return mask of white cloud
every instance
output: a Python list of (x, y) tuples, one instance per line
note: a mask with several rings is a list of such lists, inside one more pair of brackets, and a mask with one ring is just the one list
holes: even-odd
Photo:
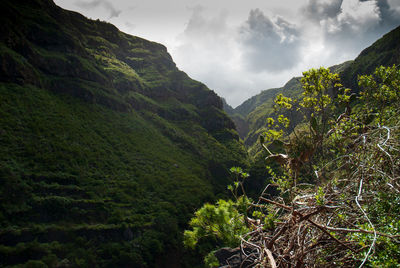
[(165, 44), (179, 68), (188, 73), (191, 77), (204, 83), (234, 106), (265, 89), (282, 86), (291, 78), (312, 67), (329, 66), (354, 58), (365, 48), (384, 34), (400, 24), (400, 0), (394, 0), (254, 0), (250, 1), (212, 0), (171, 0), (164, 1), (150, 0), (140, 2), (127, 0), (54, 0), (66, 8), (78, 10), (90, 17), (110, 21), (122, 30), (134, 35)]
[(80, 0), (75, 3), (78, 7), (80, 7), (84, 9), (92, 9), (101, 6), (107, 10), (108, 13), (109, 11), (109, 19), (114, 18), (119, 16), (122, 11), (123, 10), (116, 9), (111, 2), (110, 2), (106, 0), (93, 0), (88, 2)]
[(243, 52), (242, 57), (242, 61), (249, 70), (256, 72), (268, 71), (274, 73), (290, 69), (298, 64), (300, 54), (301, 42), (299, 38), (299, 32), (295, 26), (279, 16), (273, 19), (268, 18), (260, 9), (250, 10), (249, 18), (240, 29), (239, 43)]
[[(397, 26), (400, 22), (400, 17), (393, 16), (394, 11), (385, 0), (366, 0), (362, 1), (358, 0), (342, 0), (340, 8), (336, 8), (336, 12), (331, 12), (329, 16), (324, 17), (319, 15), (308, 17), (310, 22), (314, 23), (314, 31), (318, 32), (327, 51), (328, 59), (346, 60), (354, 58), (364, 48), (371, 44), (384, 33)], [(316, 1), (310, 0), (305, 10), (310, 10)], [(320, 10), (321, 14), (329, 13), (322, 8)], [(321, 4), (320, 7), (329, 8)]]
[[(236, 25), (228, 25), (229, 13), (224, 10), (210, 15), (208, 9), (198, 6), (191, 9), (192, 13), (184, 31), (178, 38), (178, 45), (170, 52), (178, 66), (193, 78), (204, 82), (212, 89), (234, 106), (263, 90), (280, 84), (292, 76), (283, 69), (290, 69), (291, 62), (287, 61), (280, 72), (275, 71), (276, 61), (282, 59), (274, 54), (282, 56), (286, 49), (297, 42), (296, 32), (292, 25), (283, 19), (278, 17), (268, 27), (269, 20), (258, 10), (250, 14), (248, 22)], [(272, 54), (264, 55), (265, 49), (264, 45), (268, 45), (268, 40), (272, 40), (271, 46)], [(267, 29), (274, 34), (272, 39), (263, 31)], [(274, 59), (269, 58), (267, 62), (263, 62), (261, 57), (268, 59), (268, 55)], [(293, 46), (293, 50), (297, 50), (297, 47)], [(280, 45), (284, 45), (281, 50)], [(253, 58), (249, 58), (250, 54)]]

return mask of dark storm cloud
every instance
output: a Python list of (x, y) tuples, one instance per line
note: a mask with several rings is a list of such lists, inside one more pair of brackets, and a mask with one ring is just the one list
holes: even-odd
[(339, 0), (331, 1), (309, 0), (307, 4), (304, 8), (304, 18), (321, 28), (323, 37), (324, 37), (326, 46), (337, 51), (345, 51), (348, 53), (355, 53), (370, 45), (384, 33), (396, 27), (400, 24), (400, 15), (396, 9), (392, 8), (387, 0)]
[(118, 17), (122, 11), (115, 8), (109, 1), (105, 0), (94, 0), (89, 2), (83, 1), (77, 1), (76, 4), (79, 7), (86, 9), (90, 9), (102, 6), (108, 10), (110, 14), (109, 19), (116, 17)]
[(279, 17), (273, 20), (268, 17), (259, 9), (255, 9), (250, 11), (248, 19), (240, 30), (240, 41), (242, 45), (243, 61), (250, 70), (257, 72), (264, 72), (262, 71), (277, 72), (292, 68), (297, 62), (300, 55), (300, 45), (299, 33), (295, 26), (284, 19)]
[(310, 0), (304, 9), (304, 13), (307, 18), (317, 20), (336, 17), (337, 15), (341, 13), (341, 6), (343, 2), (343, 0), (334, 0), (326, 2), (327, 1), (315, 0)]
[(384, 27), (388, 29), (388, 30), (400, 25), (400, 12), (390, 6), (387, 0), (377, 0), (377, 5), (379, 9), (381, 18), (381, 27)]

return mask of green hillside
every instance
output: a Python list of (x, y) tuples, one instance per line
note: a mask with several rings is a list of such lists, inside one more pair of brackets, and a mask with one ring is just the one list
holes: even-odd
[[(232, 111), (225, 110), (234, 121), (237, 127), (239, 135), (243, 140), (251, 155), (255, 155), (261, 149), (257, 142), (259, 135), (265, 131), (266, 125), (266, 120), (273, 112), (273, 101), (277, 95), (281, 93), (287, 97), (298, 98), (301, 93), (301, 88), (300, 77), (290, 79), (282, 88), (267, 89), (263, 91), (259, 94), (250, 98), (237, 107)], [(361, 52), (359, 56), (353, 61), (348, 61), (328, 68), (334, 73), (339, 73), (343, 84), (347, 87), (352, 88), (354, 92), (358, 92), (359, 88), (357, 84), (357, 76), (365, 74), (370, 74), (379, 66), (389, 66), (400, 63), (400, 26), (385, 35), (370, 46)], [(294, 120), (299, 120), (294, 113), (292, 116)]]
[[(277, 88), (265, 90), (245, 101), (233, 110), (226, 110), (237, 126), (240, 137), (244, 140), (247, 147), (252, 147), (260, 133), (264, 132), (265, 120), (272, 112), (273, 101), (276, 95), (280, 93), (289, 97), (298, 97), (301, 91), (300, 77), (297, 78), (293, 78), (289, 81), (281, 88)], [(357, 76), (365, 74), (370, 74), (379, 66), (389, 66), (400, 63), (400, 27), (397, 28), (386, 34), (369, 47), (362, 51), (358, 57), (353, 61), (348, 61), (328, 68), (334, 73), (339, 73), (343, 84), (347, 87), (351, 88), (355, 91), (359, 90), (357, 82)]]
[(182, 232), (192, 214), (203, 202), (214, 200), (216, 195), (224, 194), (229, 177), (228, 169), (233, 165), (247, 166), (247, 156), (232, 122), (222, 110), (222, 101), (214, 92), (177, 69), (164, 46), (120, 32), (116, 27), (108, 23), (90, 20), (77, 13), (61, 9), (49, 0), (1, 1), (0, 32), (0, 248), (0, 266), (54, 267), (165, 267), (166, 262), (170, 267), (195, 266), (195, 257), (182, 257)]
[(377, 66), (391, 66), (394, 64), (400, 64), (400, 26), (386, 34), (375, 42), (369, 47), (363, 50), (350, 66), (344, 69), (341, 76), (343, 82), (346, 86), (358, 91), (359, 87), (357, 83), (357, 77), (360, 75), (373, 73), (373, 72)]
[[(258, 136), (265, 131), (266, 124), (266, 120), (273, 112), (273, 106), (275, 97), (281, 93), (286, 96), (293, 98), (298, 98), (301, 94), (301, 85), (300, 81), (301, 77), (295, 77), (290, 80), (282, 87), (265, 90), (245, 101), (234, 109), (232, 110), (227, 106), (225, 106), (225, 110), (230, 116), (235, 123), (238, 132), (252, 156), (260, 150), (257, 142)], [(332, 72), (340, 72), (352, 62), (350, 61), (330, 67)], [(295, 115), (292, 115), (294, 119), (299, 120)]]

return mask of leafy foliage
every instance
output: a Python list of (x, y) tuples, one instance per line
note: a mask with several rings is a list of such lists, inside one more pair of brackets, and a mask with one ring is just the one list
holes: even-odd
[[(279, 187), (284, 192), (295, 186), (300, 178), (304, 182), (310, 182), (315, 181), (310, 167), (325, 158), (330, 149), (327, 130), (331, 128), (336, 124), (335, 111), (341, 103), (349, 101), (348, 93), (350, 89), (344, 89), (339, 82), (339, 78), (337, 74), (333, 74), (327, 69), (321, 67), (319, 70), (313, 69), (303, 73), (303, 77), (301, 80), (303, 87), (303, 92), (300, 99), (293, 99), (279, 94), (274, 100), (275, 119), (271, 117), (267, 119), (267, 129), (260, 137), (260, 143), (268, 153), (267, 159), (278, 163), (284, 168), (281, 175), (276, 175), (276, 173), (269, 169), (272, 179)], [(292, 112), (294, 111), (303, 115), (303, 121), (296, 126), (289, 127), (291, 123), (290, 119), (286, 116), (288, 110)], [(267, 146), (273, 145), (278, 150), (285, 151), (281, 153), (273, 153)], [(290, 183), (287, 178), (293, 178)], [(335, 95), (336, 101), (332, 102)]]
[[(218, 200), (215, 205), (206, 203), (203, 207), (196, 211), (194, 217), (190, 220), (189, 225), (192, 229), (184, 231), (184, 242), (185, 246), (193, 249), (197, 247), (198, 251), (205, 256), (204, 263), (211, 267), (215, 266), (215, 258), (213, 249), (217, 246), (222, 247), (235, 247), (239, 245), (241, 235), (248, 232), (247, 221), (247, 208), (250, 202), (245, 193), (242, 181), (250, 176), (239, 167), (232, 167), (230, 170), (234, 177), (234, 182), (228, 188), (232, 193), (236, 201), (228, 200), (226, 201), (222, 199)], [(239, 189), (242, 191), (239, 195)]]
[[(268, 167), (274, 183), (281, 191), (278, 196), (271, 196), (268, 192), (269, 185), (265, 188), (258, 201), (250, 204), (247, 211), (253, 211), (246, 221), (249, 232), (241, 235), (241, 248), (247, 262), (264, 267), (330, 267), (334, 266), (355, 267), (396, 267), (400, 264), (399, 251), (400, 225), (398, 196), (400, 191), (399, 171), (400, 156), (399, 152), (400, 122), (396, 116), (400, 110), (399, 99), (397, 93), (400, 80), (399, 69), (394, 67), (378, 67), (373, 76), (364, 75), (359, 78), (360, 84), (364, 90), (357, 99), (351, 112), (348, 105), (346, 111), (342, 113), (335, 104), (340, 103), (323, 93), (339, 85), (336, 75), (331, 75), (327, 69), (312, 70), (304, 75), (303, 84), (305, 92), (303, 100), (297, 101), (281, 96), (276, 97), (277, 107), (293, 108), (292, 103), (300, 103), (305, 110), (304, 133), (297, 128), (291, 133), (284, 132), (277, 138), (281, 140), (281, 147), (274, 147), (286, 150), (286, 154), (272, 154), (268, 147), (272, 147), (275, 142), (262, 137), (261, 141), (269, 155), (268, 160), (278, 162), (282, 170)], [(334, 122), (327, 122), (326, 128), (312, 126), (321, 123), (321, 117), (334, 118), (340, 114)], [(335, 94), (338, 100), (348, 102), (349, 91), (343, 88), (343, 94)], [(303, 157), (309, 146), (318, 147), (318, 151), (311, 151), (307, 158)], [(315, 175), (315, 183), (304, 183), (304, 178)], [(305, 139), (312, 140), (306, 147), (297, 143)], [(273, 120), (269, 119), (270, 127), (276, 127)], [(299, 154), (294, 154), (293, 147), (299, 148)], [(323, 87), (325, 78), (330, 85)], [(386, 105), (378, 106), (384, 99)]]
[(373, 75), (364, 75), (359, 78), (359, 86), (363, 89), (360, 93), (360, 100), (363, 104), (361, 107), (360, 114), (364, 116), (364, 120), (370, 116), (374, 116), (379, 123), (384, 125), (387, 121), (395, 116), (396, 110), (392, 108), (400, 98), (400, 71), (394, 66), (386, 68), (381, 66), (376, 69)]
[(248, 229), (245, 226), (243, 217), (239, 211), (245, 201), (241, 199), (239, 199), (237, 204), (231, 200), (226, 201), (221, 199), (217, 201), (216, 205), (206, 204), (203, 207), (196, 211), (195, 216), (189, 223), (190, 227), (194, 230), (185, 230), (184, 237), (185, 245), (189, 247), (193, 248), (203, 240), (211, 240), (210, 245), (204, 245), (204, 242), (201, 243), (199, 251), (203, 253), (210, 251), (210, 249), (214, 248), (216, 243), (221, 246), (236, 247), (239, 243), (239, 238), (241, 234), (246, 233)]

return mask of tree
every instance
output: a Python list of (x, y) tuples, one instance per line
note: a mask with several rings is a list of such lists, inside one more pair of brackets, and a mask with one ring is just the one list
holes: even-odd
[[(294, 99), (286, 97), (280, 94), (275, 98), (275, 118), (267, 118), (268, 130), (260, 137), (260, 141), (264, 148), (269, 154), (267, 158), (279, 163), (283, 167), (284, 171), (285, 179), (280, 181), (281, 189), (285, 191), (297, 183), (300, 172), (305, 163), (309, 164), (303, 175), (308, 181), (312, 181), (314, 176), (313, 167), (318, 161), (324, 161), (324, 156), (329, 149), (325, 142), (325, 138), (328, 134), (328, 130), (337, 123), (335, 116), (339, 107), (343, 109), (344, 105), (349, 101), (349, 89), (345, 89), (340, 82), (338, 74), (333, 74), (327, 69), (323, 67), (304, 72), (301, 81), (303, 90), (301, 99)], [(303, 121), (295, 127), (291, 133), (286, 131), (289, 127), (291, 120), (284, 115), (286, 110), (294, 110), (303, 114)], [(274, 148), (283, 149), (285, 153), (272, 153), (268, 146), (276, 144)], [(292, 183), (287, 183), (288, 178), (292, 179)]]
[(250, 176), (239, 167), (232, 167), (230, 170), (234, 178), (233, 184), (228, 186), (236, 201), (230, 200), (226, 201), (222, 199), (218, 200), (215, 204), (206, 204), (195, 212), (194, 216), (189, 223), (191, 230), (185, 230), (184, 235), (184, 245), (192, 249), (197, 248), (202, 255), (205, 255), (205, 261), (211, 265), (214, 258), (212, 258), (214, 253), (213, 249), (220, 247), (238, 247), (241, 235), (248, 232), (248, 227), (246, 223), (247, 217), (247, 209), (250, 201), (246, 196), (243, 185), (243, 180)]
[[(356, 100), (356, 107), (334, 118), (341, 113), (329, 107), (336, 102), (326, 92), (323, 80), (336, 77), (327, 75), (324, 71), (307, 73), (303, 80), (304, 98), (299, 101), (301, 107), (309, 109), (305, 116), (305, 135), (296, 134), (297, 140), (290, 140), (292, 134), (279, 137), (286, 142), (283, 147), (287, 152), (285, 165), (281, 165), (284, 171), (283, 175), (271, 169), (271, 174), (282, 191), (280, 196), (274, 197), (261, 196), (257, 205), (262, 215), (269, 211), (275, 211), (275, 221), (274, 228), (265, 228), (267, 220), (262, 221), (253, 229), (260, 230), (245, 237), (251, 250), (258, 249), (258, 255), (254, 256), (254, 263), (264, 267), (268, 266), (285, 267), (291, 266), (300, 267), (362, 267), (366, 265), (374, 267), (396, 267), (400, 265), (400, 245), (397, 241), (400, 237), (400, 180), (400, 153), (399, 89), (400, 79), (399, 70), (395, 67), (378, 67), (372, 76), (361, 76), (359, 80), (364, 89)], [(310, 145), (322, 152), (313, 154), (313, 166), (308, 171), (315, 174), (319, 183), (299, 185), (287, 183), (290, 178), (296, 175), (294, 161), (301, 161), (301, 156), (295, 156), (291, 147), (302, 147), (294, 141), (300, 141), (304, 138), (314, 142)], [(345, 102), (349, 101), (348, 90), (342, 89), (344, 94), (338, 94), (337, 99)], [(283, 106), (296, 101), (277, 97), (278, 103), (283, 101)], [(268, 159), (280, 160), (279, 154), (271, 154)], [(293, 194), (285, 196), (285, 189)]]
[[(398, 267), (400, 263), (400, 178), (400, 121), (398, 117), (400, 110), (400, 96), (399, 91), (400, 71), (394, 67), (378, 67), (373, 76), (361, 76), (359, 80), (364, 89), (353, 104), (354, 108), (340, 114), (337, 102), (348, 103), (350, 99), (348, 90), (341, 87), (336, 75), (330, 75), (325, 68), (304, 73), (303, 86), (304, 92), (302, 100), (295, 100), (279, 95), (276, 99), (276, 109), (297, 109), (304, 114), (304, 121), (289, 134), (284, 132), (285, 127), (291, 122), (281, 114), (268, 120), (269, 130), (260, 140), (269, 155), (267, 159), (280, 162), (282, 172), (269, 168), (274, 184), (280, 188), (281, 192), (279, 196), (267, 195), (269, 185), (264, 189), (257, 202), (247, 202), (247, 209), (241, 209), (239, 215), (246, 215), (246, 220), (237, 221), (233, 232), (240, 230), (241, 245), (246, 248), (241, 252), (252, 252), (244, 256), (253, 266), (268, 267)], [(290, 179), (297, 178), (312, 173), (319, 180), (314, 184), (293, 184)], [(211, 223), (217, 221), (213, 219), (198, 226), (204, 230), (209, 230), (210, 236), (218, 234)], [(311, 151), (307, 158), (306, 153), (310, 148), (317, 148), (319, 152)], [(285, 154), (274, 153), (270, 150), (285, 150)], [(213, 207), (204, 215), (215, 215)], [(221, 207), (229, 207), (226, 202), (216, 204)], [(312, 162), (312, 166), (302, 165), (306, 162)], [(239, 184), (235, 185), (236, 192), (240, 189)], [(241, 230), (240, 223), (247, 228)], [(235, 213), (227, 217), (233, 219)], [(308, 141), (304, 146), (304, 140)]]
[(382, 66), (378, 67), (372, 75), (364, 75), (359, 77), (359, 86), (363, 89), (360, 94), (360, 102), (362, 102), (360, 114), (362, 120), (366, 120), (368, 117), (376, 119), (378, 123), (383, 124), (390, 118), (393, 118), (395, 110), (393, 106), (398, 106), (398, 101), (400, 98), (400, 70), (394, 65), (391, 67), (384, 67)]

